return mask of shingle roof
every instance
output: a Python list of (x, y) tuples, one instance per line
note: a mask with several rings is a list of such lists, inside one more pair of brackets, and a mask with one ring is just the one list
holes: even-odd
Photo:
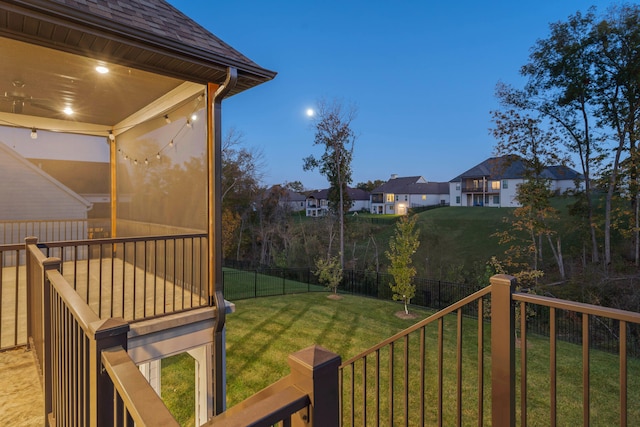
[(224, 82), (228, 66), (238, 70), (238, 82), (230, 94), (234, 94), (274, 78), (276, 73), (261, 67), (168, 3), (163, 0), (0, 0), (0, 35), (37, 45), (135, 68), (202, 84)]
[[(495, 180), (508, 179), (517, 179), (522, 178), (525, 174), (525, 165), (521, 158), (515, 155), (505, 155), (505, 156), (489, 158), (454, 178), (448, 182), (459, 182), (463, 179), (484, 177)], [(557, 166), (549, 166), (542, 172), (542, 177), (556, 180), (577, 179), (581, 179), (582, 175), (567, 166), (559, 165)]]
[(172, 40), (191, 47), (217, 53), (224, 57), (233, 58), (239, 61), (256, 66), (254, 62), (227, 44), (164, 0), (51, 0), (49, 1), (81, 12), (86, 16), (94, 16), (109, 23), (139, 30), (164, 39)]
[(372, 193), (406, 194), (448, 194), (449, 190), (448, 183), (444, 182), (427, 182), (422, 176), (414, 176), (410, 177), (403, 177), (393, 178), (372, 191)]
[[(352, 201), (361, 200), (369, 200), (370, 196), (369, 193), (361, 189), (355, 188), (348, 188), (347, 191), (349, 197)], [(308, 194), (307, 198), (314, 198), (318, 200), (324, 200), (328, 199), (329, 189), (324, 189), (318, 190), (312, 192)]]

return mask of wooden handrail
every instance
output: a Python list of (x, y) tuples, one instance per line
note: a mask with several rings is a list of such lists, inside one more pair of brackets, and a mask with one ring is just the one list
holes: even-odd
[(297, 426), (319, 427), (339, 425), (338, 367), (340, 363), (340, 356), (319, 346), (312, 346), (289, 355), (288, 362), (291, 369), (291, 374), (250, 397), (204, 424), (209, 427), (254, 426), (267, 427), (283, 421), (284, 425)]
[(301, 390), (293, 385), (291, 376), (287, 376), (225, 412), (215, 417), (203, 426), (212, 427), (253, 426), (271, 426), (283, 420), (287, 420), (294, 414), (302, 410), (310, 405), (309, 396)]
[(110, 378), (126, 410), (137, 426), (165, 426), (170, 427), (179, 425), (166, 407), (161, 399), (147, 381), (124, 349), (119, 346), (102, 351), (101, 356), (103, 366)]

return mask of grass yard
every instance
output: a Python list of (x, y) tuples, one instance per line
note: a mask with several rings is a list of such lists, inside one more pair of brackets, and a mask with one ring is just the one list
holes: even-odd
[[(229, 408), (289, 373), (286, 355), (313, 344), (318, 344), (340, 354), (344, 361), (430, 314), (427, 310), (413, 308), (419, 316), (416, 320), (402, 320), (393, 315), (402, 308), (398, 303), (345, 295), (339, 301), (328, 299), (326, 292), (269, 297), (236, 301), (237, 312), (227, 317), (227, 400)], [(617, 356), (597, 351), (591, 351), (591, 425), (617, 425), (619, 421), (618, 379), (619, 371)], [(582, 370), (581, 347), (558, 341), (558, 425), (582, 425)], [(528, 342), (528, 425), (537, 426), (549, 425), (549, 366), (548, 339), (530, 336)], [(187, 356), (178, 356), (163, 361), (163, 399), (182, 425), (193, 425), (193, 361)], [(477, 405), (476, 376), (478, 359), (475, 355), (477, 322), (472, 319), (463, 319), (463, 396), (464, 400), (463, 425), (478, 424), (472, 415)], [(445, 374), (453, 377), (445, 380), (445, 393), (444, 400), (446, 424), (455, 423), (455, 377), (455, 316), (445, 322), (444, 359)], [(629, 388), (629, 425), (640, 425), (640, 361), (630, 359), (628, 368)], [(437, 360), (435, 354), (436, 336), (430, 326), (427, 330), (427, 383), (435, 383)], [(490, 351), (488, 347), (490, 330), (487, 324), (485, 356), (485, 425), (490, 425)], [(517, 380), (516, 393), (519, 400), (519, 350), (517, 350)], [(191, 378), (190, 384), (172, 383), (180, 378)], [(437, 397), (429, 390), (428, 404), (433, 405)], [(412, 374), (410, 382), (417, 382)], [(174, 375), (176, 380), (170, 379), (169, 375)]]

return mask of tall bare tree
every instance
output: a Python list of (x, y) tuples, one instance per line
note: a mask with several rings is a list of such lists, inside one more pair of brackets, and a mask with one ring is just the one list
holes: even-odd
[(329, 196), (329, 206), (331, 211), (338, 216), (340, 241), (340, 251), (339, 256), (341, 268), (344, 268), (344, 249), (345, 213), (350, 209), (351, 205), (347, 191), (347, 187), (352, 181), (352, 171), (351, 167), (354, 145), (356, 137), (351, 125), (356, 116), (356, 110), (354, 106), (346, 107), (339, 101), (335, 100), (330, 103), (323, 101), (319, 102), (317, 109), (317, 118), (315, 124), (315, 131), (314, 145), (324, 146), (324, 152), (321, 157), (315, 157), (311, 155), (303, 159), (303, 170), (312, 170), (317, 168), (328, 180), (330, 185)]

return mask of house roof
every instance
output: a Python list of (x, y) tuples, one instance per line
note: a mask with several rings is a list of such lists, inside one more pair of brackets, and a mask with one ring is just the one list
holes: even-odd
[[(237, 68), (238, 80), (228, 95), (235, 94), (272, 79), (276, 73), (261, 67), (251, 60), (163, 0), (0, 0), (0, 88), (0, 92), (8, 102), (0, 102), (0, 113), (13, 113), (16, 101), (25, 106), (22, 114), (68, 121), (53, 102), (60, 99), (79, 101), (84, 100), (83, 110), (86, 116), (74, 121), (112, 126), (186, 82), (201, 85), (208, 83), (221, 84), (226, 80), (228, 67)], [(90, 72), (99, 62), (103, 62), (113, 69), (109, 74), (113, 80), (108, 87), (97, 86), (96, 79)]]
[(84, 196), (90, 194), (104, 194), (109, 195), (110, 191), (110, 163), (100, 162), (78, 161), (43, 159), (28, 159), (31, 163), (75, 192)]
[(411, 177), (399, 177), (390, 179), (390, 180), (373, 190), (372, 193), (405, 194), (448, 194), (449, 190), (448, 183), (444, 182), (429, 182), (420, 176), (413, 176)]
[[(370, 196), (369, 192), (363, 190), (358, 188), (351, 188), (347, 188), (347, 193), (352, 201), (363, 200), (369, 200)], [(321, 190), (316, 190), (308, 194), (306, 198), (314, 198), (318, 200), (327, 200), (328, 198), (329, 189), (323, 189)]]
[[(499, 157), (491, 157), (454, 178), (448, 182), (459, 182), (463, 179), (478, 178), (484, 178), (497, 180), (506, 179), (521, 179), (525, 174), (525, 164), (519, 156), (513, 155), (506, 155)], [(567, 166), (560, 165), (558, 166), (549, 166), (542, 172), (542, 177), (556, 180), (560, 180), (581, 178), (582, 175)]]
[[(90, 202), (57, 180), (29, 161), (4, 143), (0, 141), (0, 156), (12, 159), (12, 163), (21, 165), (23, 169), (38, 176), (55, 187), (60, 191), (68, 195), (79, 203), (83, 205), (88, 209), (93, 205)], [(18, 183), (15, 185), (7, 185), (3, 188), (15, 190), (23, 191)], [(11, 177), (2, 177), (6, 181), (11, 181)]]

